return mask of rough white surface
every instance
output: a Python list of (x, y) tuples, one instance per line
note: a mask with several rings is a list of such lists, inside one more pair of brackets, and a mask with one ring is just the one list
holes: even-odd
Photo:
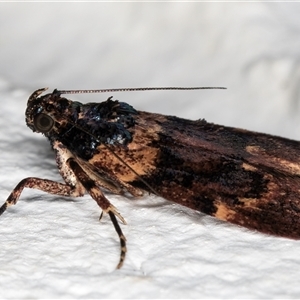
[[(300, 3), (268, 3), (0, 3), (0, 105), (0, 195), (3, 202), (17, 183), (25, 177), (32, 176), (60, 180), (48, 142), (40, 135), (33, 134), (24, 123), (24, 112), (29, 94), (35, 89), (46, 86), (63, 89), (157, 86), (227, 86), (227, 91), (120, 93), (113, 96), (131, 104), (138, 109), (175, 115), (193, 119), (203, 118), (216, 123), (255, 130), (299, 139), (299, 93)], [(228, 224), (152, 196), (137, 200), (107, 195), (129, 223), (122, 227), (128, 241), (128, 254), (123, 269), (115, 270), (119, 255), (119, 241), (108, 218), (98, 222), (99, 210), (91, 198), (67, 199), (27, 190), (22, 193), (19, 203), (3, 214), (0, 221), (0, 298), (38, 299), (43, 298), (217, 298), (300, 298), (299, 271), (300, 242), (267, 236)], [(111, 95), (73, 97), (83, 102), (102, 101)]]

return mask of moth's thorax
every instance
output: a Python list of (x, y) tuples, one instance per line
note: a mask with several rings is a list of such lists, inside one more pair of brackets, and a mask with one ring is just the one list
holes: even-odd
[(132, 141), (132, 133), (128, 130), (135, 126), (135, 116), (138, 112), (129, 105), (123, 102), (115, 101), (110, 98), (104, 102), (83, 104), (79, 102), (72, 101), (62, 97), (59, 92), (55, 91), (53, 93), (39, 96), (46, 89), (40, 89), (33, 93), (30, 97), (28, 101), (26, 113), (26, 124), (35, 132), (42, 132), (51, 142), (58, 140), (71, 150), (75, 154), (84, 159), (90, 159), (94, 154), (98, 152), (97, 148), (100, 144), (104, 144), (120, 146), (125, 146)]

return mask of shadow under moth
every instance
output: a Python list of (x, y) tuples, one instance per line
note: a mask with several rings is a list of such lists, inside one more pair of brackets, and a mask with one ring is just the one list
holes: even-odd
[(108, 98), (105, 102), (84, 104), (64, 98), (62, 94), (73, 93), (165, 89), (202, 89), (200, 88), (151, 88), (74, 91), (55, 91), (41, 96), (46, 88), (35, 91), (29, 98), (26, 113), (26, 123), (31, 130), (43, 133), (49, 140), (55, 152), (58, 169), (65, 183), (33, 177), (23, 179), (14, 189), (0, 209), (0, 215), (10, 206), (16, 204), (24, 188), (31, 188), (57, 195), (74, 197), (83, 196), (87, 191), (97, 203), (104, 213), (108, 214), (120, 239), (121, 249), (120, 259), (117, 268), (122, 266), (126, 253), (126, 240), (117, 221), (127, 224), (122, 216), (103, 194), (102, 189), (118, 194), (128, 193), (135, 197), (141, 197), (145, 191), (220, 219), (265, 233), (290, 238), (300, 238), (300, 161), (299, 156), (300, 142), (270, 135), (212, 124), (202, 119), (194, 121), (180, 118), (136, 110), (129, 104)]

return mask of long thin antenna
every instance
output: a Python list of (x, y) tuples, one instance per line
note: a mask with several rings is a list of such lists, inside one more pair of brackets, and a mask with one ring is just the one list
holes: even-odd
[(118, 88), (106, 89), (86, 90), (56, 90), (57, 93), (62, 94), (71, 94), (92, 93), (97, 93), (116, 92), (122, 92), (137, 91), (141, 91), (162, 90), (190, 90), (211, 89), (227, 89), (224, 87), (143, 87), (141, 88)]

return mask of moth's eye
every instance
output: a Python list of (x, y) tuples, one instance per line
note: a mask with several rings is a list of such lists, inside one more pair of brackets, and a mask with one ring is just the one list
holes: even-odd
[(36, 129), (40, 132), (44, 133), (49, 132), (52, 128), (54, 124), (54, 120), (49, 116), (45, 114), (42, 113), (38, 115), (34, 118), (34, 125)]

